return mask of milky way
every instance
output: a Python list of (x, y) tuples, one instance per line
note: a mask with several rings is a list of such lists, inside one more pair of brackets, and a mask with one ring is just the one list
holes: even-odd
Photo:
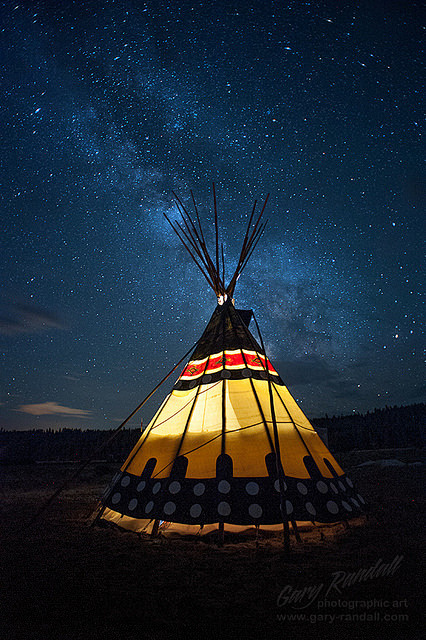
[[(172, 190), (188, 203), (193, 189), (208, 233), (212, 237), (212, 181), (216, 184), (225, 257), (231, 274), (254, 200), (262, 202), (269, 192), (267, 229), (235, 291), (237, 308), (253, 308), (262, 330), (268, 354), (309, 417), (424, 401), (420, 304), (424, 194), (421, 177), (423, 92), (421, 2), (256, 2), (252, 0), (181, 3), (33, 0), (2, 4), (2, 172), (0, 342), (2, 361), (0, 428), (113, 427), (126, 416), (199, 337), (215, 306), (215, 297), (165, 221), (163, 213), (176, 217)], [(168, 387), (142, 413), (145, 422)]]

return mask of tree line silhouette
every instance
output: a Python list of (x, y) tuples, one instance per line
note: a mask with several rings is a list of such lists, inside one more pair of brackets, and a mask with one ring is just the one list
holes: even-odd
[[(388, 407), (363, 414), (319, 418), (312, 421), (314, 427), (327, 429), (329, 449), (334, 452), (377, 448), (423, 447), (424, 442), (424, 430), (426, 411), (426, 405), (422, 403), (400, 407)], [(64, 461), (79, 462), (93, 457), (99, 447), (107, 440), (111, 432), (107, 430), (91, 430), (61, 428), (44, 430), (10, 431), (0, 429), (0, 464)], [(100, 452), (98, 458), (112, 462), (123, 462), (140, 436), (140, 429), (123, 429), (107, 447)]]
[(327, 428), (329, 448), (333, 451), (345, 451), (378, 448), (390, 448), (423, 447), (426, 421), (426, 404), (420, 403), (407, 406), (395, 407), (387, 407), (362, 414), (355, 414), (344, 416), (319, 418), (312, 421), (314, 427), (323, 427)]

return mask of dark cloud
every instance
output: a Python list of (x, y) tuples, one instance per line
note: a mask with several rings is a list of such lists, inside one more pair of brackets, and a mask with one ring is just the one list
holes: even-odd
[[(337, 322), (336, 315), (342, 311), (338, 306), (330, 304), (329, 300), (320, 293), (331, 288), (331, 273), (324, 277), (324, 282), (320, 282), (314, 275), (310, 279), (304, 276), (302, 272), (290, 274), (292, 281), (277, 280), (272, 283), (270, 275), (266, 274), (260, 279), (272, 284), (259, 294), (264, 298), (265, 316), (273, 328), (273, 333), (282, 337), (283, 347), (290, 358), (300, 353), (318, 355), (328, 358), (341, 349), (341, 336), (333, 330)], [(349, 327), (352, 320), (350, 314), (345, 313), (345, 321)], [(283, 279), (288, 277), (284, 274)], [(279, 268), (277, 264), (277, 274)], [(273, 294), (269, 293), (273, 289)]]
[(289, 385), (304, 385), (314, 383), (320, 383), (335, 378), (339, 373), (322, 358), (315, 355), (309, 355), (293, 361), (282, 361), (276, 363), (278, 370), (282, 373), (285, 383)]
[(338, 380), (331, 381), (327, 384), (327, 388), (336, 400), (337, 399), (349, 400), (353, 398), (357, 392), (358, 398), (360, 395), (357, 384), (355, 381), (344, 379), (340, 379)]
[(54, 313), (33, 305), (18, 303), (11, 303), (13, 304), (0, 306), (1, 313), (0, 318), (0, 334), (12, 336), (46, 330), (50, 328), (64, 329), (67, 325)]

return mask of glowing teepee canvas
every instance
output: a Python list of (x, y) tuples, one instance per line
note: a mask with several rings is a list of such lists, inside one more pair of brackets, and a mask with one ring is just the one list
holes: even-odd
[(183, 222), (171, 224), (218, 297), (218, 304), (192, 355), (171, 391), (154, 416), (104, 496), (101, 517), (132, 530), (157, 532), (160, 527), (190, 532), (209, 531), (214, 525), (220, 529), (253, 526), (282, 525), (285, 532), (298, 521), (325, 523), (345, 520), (361, 514), (364, 502), (292, 397), (266, 355), (261, 334), (255, 339), (249, 329), (252, 312), (237, 310), (232, 299), (236, 283), (265, 227), (261, 220), (266, 203), (254, 222), (253, 208), (236, 270), (227, 287), (219, 273), (219, 250), (215, 199), (216, 241), (216, 263), (209, 256), (196, 206), (194, 221), (177, 198)]

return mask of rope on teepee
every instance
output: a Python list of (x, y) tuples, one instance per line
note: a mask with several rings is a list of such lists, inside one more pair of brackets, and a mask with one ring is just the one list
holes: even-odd
[(261, 345), (265, 358), (265, 369), (267, 377), (270, 402), (271, 415), (273, 426), (275, 450), (276, 462), (276, 467), (280, 489), (280, 508), (282, 517), (284, 534), (284, 548), (287, 554), (290, 550), (289, 518), (284, 503), (284, 472), (281, 463), (280, 445), (273, 396), (272, 382), (271, 379), (268, 364), (268, 360), (261, 332), (254, 313), (253, 311), (253, 317), (258, 333)]
[(101, 452), (111, 443), (122, 429), (128, 422), (142, 407), (171, 375), (188, 355), (195, 349), (199, 341), (199, 339), (184, 355), (143, 400), (129, 415), (112, 433), (93, 453), (91, 457), (83, 462), (77, 469), (50, 497), (40, 508), (33, 517), (30, 522), (30, 524), (34, 523), (40, 516), (53, 502), (80, 474), (96, 457)]

